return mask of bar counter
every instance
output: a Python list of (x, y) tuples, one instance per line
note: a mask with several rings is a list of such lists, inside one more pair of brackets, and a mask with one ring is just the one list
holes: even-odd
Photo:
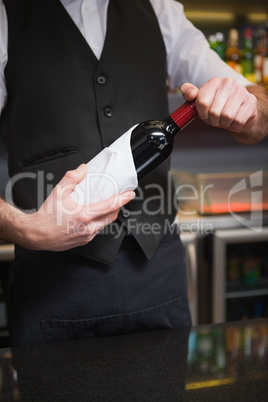
[(268, 401), (268, 319), (254, 320), (193, 327), (189, 329), (174, 329), (121, 335), (103, 338), (93, 338), (22, 347), (0, 349), (0, 401), (43, 401), (47, 402), (68, 401), (161, 401), (165, 402), (182, 401), (244, 401)]

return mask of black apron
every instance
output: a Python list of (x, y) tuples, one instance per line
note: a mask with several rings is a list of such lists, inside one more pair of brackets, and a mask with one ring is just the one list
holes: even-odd
[(93, 336), (117, 335), (132, 332), (166, 328), (177, 328), (191, 325), (191, 321), (187, 298), (187, 283), (182, 244), (177, 233), (169, 233), (164, 237), (156, 254), (148, 261), (139, 246), (132, 237), (127, 237), (123, 243), (114, 263), (109, 265), (79, 256), (67, 251), (62, 253), (25, 250), (17, 247), (14, 271), (14, 277), (10, 293), (10, 325), (12, 345), (22, 345), (81, 338)]

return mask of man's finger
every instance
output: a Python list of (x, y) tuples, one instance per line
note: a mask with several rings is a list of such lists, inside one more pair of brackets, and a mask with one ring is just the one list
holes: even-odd
[(95, 204), (87, 205), (84, 207), (89, 211), (98, 215), (103, 215), (115, 211), (123, 206), (135, 198), (136, 195), (134, 191), (128, 191), (121, 194), (108, 198), (108, 199)]
[(82, 181), (85, 176), (87, 172), (87, 167), (85, 164), (81, 164), (77, 169), (73, 170), (67, 171), (57, 186), (61, 187), (61, 188), (67, 195), (71, 193), (75, 188), (77, 184), (78, 184)]

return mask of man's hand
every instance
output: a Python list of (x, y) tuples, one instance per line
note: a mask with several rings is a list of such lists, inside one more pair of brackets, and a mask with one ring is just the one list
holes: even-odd
[(215, 127), (219, 127), (229, 130), (238, 141), (246, 143), (254, 143), (260, 140), (266, 136), (268, 132), (268, 97), (264, 89), (257, 85), (252, 85), (248, 87), (244, 87), (231, 78), (224, 79), (215, 77), (211, 79), (199, 89), (193, 85), (188, 83), (182, 84), (181, 91), (185, 99), (189, 101), (196, 99), (196, 106), (198, 114), (201, 120)]
[(88, 205), (79, 205), (72, 199), (71, 194), (77, 184), (85, 177), (87, 170), (86, 165), (83, 164), (75, 170), (67, 172), (51, 193), (37, 212), (32, 214), (26, 214), (9, 205), (2, 200), (0, 204), (0, 213), (2, 212), (5, 219), (5, 224), (2, 228), (6, 228), (6, 235), (2, 238), (30, 249), (40, 250), (61, 251), (84, 245), (91, 241), (105, 226), (116, 220), (121, 207), (126, 204), (135, 197), (134, 191), (129, 191), (96, 204)]

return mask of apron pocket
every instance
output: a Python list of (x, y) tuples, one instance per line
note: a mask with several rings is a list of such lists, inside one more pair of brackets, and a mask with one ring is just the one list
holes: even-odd
[(180, 297), (154, 307), (129, 313), (124, 313), (104, 316), (87, 319), (67, 320), (50, 319), (41, 321), (41, 326), (43, 337), (45, 342), (52, 342), (98, 336), (110, 336), (142, 331), (168, 328), (191, 327), (191, 320), (188, 307), (187, 296)]

